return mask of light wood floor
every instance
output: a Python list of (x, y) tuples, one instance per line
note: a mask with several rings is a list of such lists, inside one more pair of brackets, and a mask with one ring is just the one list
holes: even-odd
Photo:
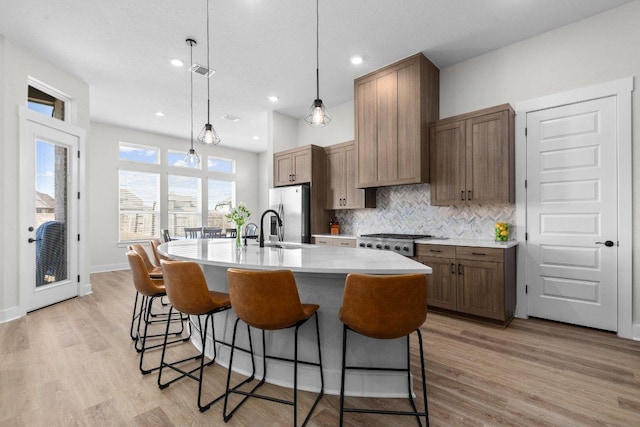
[[(505, 329), (430, 313), (422, 330), (425, 338), (426, 364), (431, 426), (513, 425), (518, 426), (586, 426), (605, 425), (640, 426), (640, 342), (619, 339), (613, 334), (539, 320), (515, 320)], [(93, 295), (77, 298), (34, 312), (23, 318), (0, 325), (0, 426), (55, 426), (62, 425), (95, 426), (179, 426), (222, 425), (222, 404), (218, 403), (205, 413), (198, 412), (195, 402), (197, 382), (184, 379), (163, 390), (158, 389), (155, 374), (141, 376), (138, 370), (138, 356), (128, 335), (128, 330), (134, 294), (129, 272), (92, 274)], [(253, 399), (229, 421), (228, 426), (286, 426), (292, 424), (290, 408)], [(346, 414), (346, 425), (386, 426), (417, 425), (414, 418), (354, 415)], [(324, 396), (309, 424), (317, 426), (338, 425), (337, 396)], [(211, 396), (222, 393), (227, 370), (217, 365), (205, 370), (205, 391)], [(368, 399), (362, 403), (376, 407), (405, 405), (400, 400)], [(303, 392), (302, 411), (306, 410), (314, 395)], [(268, 385), (270, 391), (286, 396), (287, 391)], [(188, 351), (188, 343), (173, 351)]]

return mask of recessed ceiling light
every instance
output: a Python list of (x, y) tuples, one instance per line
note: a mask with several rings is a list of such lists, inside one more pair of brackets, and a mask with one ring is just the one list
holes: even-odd
[(354, 65), (358, 65), (362, 63), (363, 62), (363, 58), (360, 56), (353, 56), (350, 58), (350, 62)]
[(259, 140), (259, 136), (253, 136), (253, 140)]
[(177, 67), (182, 67), (184, 65), (183, 61), (182, 61), (178, 59), (172, 59), (171, 62), (171, 64)]
[(165, 114), (163, 112), (159, 111), (154, 114), (159, 117), (164, 117)]
[(269, 96), (268, 98), (271, 102), (275, 102), (279, 100), (280, 99), (276, 96), (272, 95), (273, 96)]

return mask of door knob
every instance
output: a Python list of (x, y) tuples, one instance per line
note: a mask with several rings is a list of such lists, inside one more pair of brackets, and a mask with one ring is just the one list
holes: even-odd
[(28, 240), (29, 243), (32, 243), (36, 241), (36, 239), (30, 238)]
[(604, 242), (596, 242), (596, 244), (602, 244), (608, 247), (610, 247), (614, 246), (614, 242), (610, 240), (608, 240)]

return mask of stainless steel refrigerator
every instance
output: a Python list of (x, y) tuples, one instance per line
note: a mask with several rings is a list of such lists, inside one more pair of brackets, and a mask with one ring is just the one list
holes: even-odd
[(275, 215), (268, 213), (269, 219), (267, 228), (269, 241), (277, 241), (310, 243), (311, 239), (310, 232), (310, 190), (308, 185), (299, 185), (295, 186), (273, 188), (269, 190), (269, 208), (277, 211), (282, 221), (282, 227), (279, 226)]

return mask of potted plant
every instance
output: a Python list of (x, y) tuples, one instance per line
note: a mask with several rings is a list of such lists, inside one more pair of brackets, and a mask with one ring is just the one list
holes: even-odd
[(236, 207), (231, 210), (225, 217), (232, 221), (236, 224), (236, 246), (239, 247), (242, 245), (241, 237), (242, 235), (242, 227), (245, 223), (250, 217), (251, 213), (248, 209), (243, 203), (239, 203)]

